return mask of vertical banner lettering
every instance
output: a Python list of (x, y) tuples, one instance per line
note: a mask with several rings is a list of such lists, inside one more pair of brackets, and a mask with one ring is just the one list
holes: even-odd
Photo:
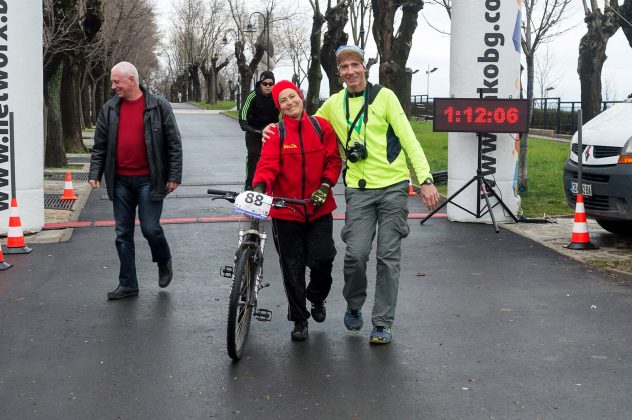
[[(454, 0), (452, 9), (450, 79), (450, 95), (459, 98), (520, 98), (520, 42), (521, 0)], [(489, 133), (482, 136), (482, 170), (509, 209), (516, 215), (521, 199), (516, 193), (518, 153), (518, 136), (514, 134), (500, 134)], [(475, 133), (449, 133), (448, 160), (448, 196), (457, 191), (475, 175), (477, 170), (477, 137)], [(477, 190), (477, 184), (473, 183), (454, 199), (454, 203), (476, 214), (478, 201), (482, 209), (485, 205), (484, 197)], [(491, 223), (489, 213), (479, 219), (451, 203), (448, 206), (448, 218), (455, 221)], [(499, 205), (492, 209), (497, 222), (508, 222), (513, 220)], [(498, 202), (490, 196), (492, 206)]]
[(43, 158), (43, 99), (42, 82), (43, 78), (42, 43), (42, 0), (26, 0), (14, 1), (0, 0), (0, 234), (7, 234), (11, 199), (17, 197), (22, 228), (25, 233), (40, 231), (44, 224)]

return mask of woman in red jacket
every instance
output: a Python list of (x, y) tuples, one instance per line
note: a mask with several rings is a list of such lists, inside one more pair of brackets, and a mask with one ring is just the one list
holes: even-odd
[[(283, 115), (282, 122), (273, 129), (274, 133), (263, 146), (253, 181), (254, 191), (265, 192), (274, 196), (310, 200), (306, 207), (294, 205), (290, 208), (272, 209), (270, 215), (272, 219), (274, 242), (279, 255), (285, 289), (288, 300), (288, 319), (295, 324), (290, 337), (295, 341), (304, 341), (308, 335), (308, 319), (310, 315), (306, 306), (306, 298), (311, 302), (311, 315), (316, 322), (323, 322), (326, 317), (324, 302), (329, 293), (332, 282), (332, 265), (336, 253), (333, 237), (333, 223), (332, 212), (336, 207), (331, 189), (337, 182), (341, 169), (341, 162), (335, 133), (327, 121), (318, 117), (310, 117), (304, 112), (302, 93), (293, 83), (284, 80), (275, 84), (272, 90), (273, 101)], [(310, 268), (310, 281), (306, 288), (306, 267)]]

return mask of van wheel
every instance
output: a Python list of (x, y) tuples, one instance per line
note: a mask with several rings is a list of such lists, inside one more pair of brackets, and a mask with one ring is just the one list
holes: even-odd
[(617, 221), (600, 219), (596, 219), (597, 223), (604, 229), (614, 234), (617, 234), (623, 236), (632, 236), (632, 222), (628, 221)]

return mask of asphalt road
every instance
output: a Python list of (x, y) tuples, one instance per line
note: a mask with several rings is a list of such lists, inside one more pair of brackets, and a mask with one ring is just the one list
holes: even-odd
[[(31, 255), (12, 256), (13, 269), (0, 273), (0, 419), (295, 419), (627, 419), (632, 409), (632, 310), (632, 290), (602, 273), (589, 271), (582, 265), (511, 232), (494, 233), (492, 226), (451, 222), (435, 218), (422, 226), (410, 219), (411, 235), (405, 240), (398, 309), (392, 345), (369, 346), (370, 324), (357, 333), (346, 331), (341, 320), (346, 306), (341, 295), (343, 245), (339, 235), (343, 222), (335, 221), (335, 239), (338, 251), (332, 292), (327, 302), (328, 318), (322, 325), (310, 321), (310, 338), (304, 343), (290, 342), (291, 324), (285, 318), (286, 304), (276, 255), (271, 241), (266, 251), (265, 277), (272, 285), (260, 294), (260, 305), (273, 311), (272, 322), (254, 322), (244, 358), (235, 364), (226, 355), (225, 336), (229, 281), (219, 275), (219, 266), (231, 263), (238, 227), (237, 223), (173, 224), (164, 226), (174, 257), (175, 279), (167, 289), (160, 289), (146, 242), (137, 231), (137, 261), (141, 291), (138, 298), (107, 302), (106, 292), (116, 287), (118, 268), (113, 228), (76, 229), (70, 242), (37, 246)], [(240, 188), (245, 150), (237, 122), (223, 115), (180, 112), (176, 113), (184, 141), (185, 161), (184, 185), (165, 204), (164, 217), (218, 216), (231, 214), (228, 203), (213, 203), (204, 197), (207, 186)], [(93, 191), (82, 213), (82, 221), (111, 219), (111, 205), (102, 191)], [(422, 211), (420, 204), (411, 197), (411, 211)], [(364, 308), (365, 320), (370, 319), (371, 298)], [(369, 275), (375, 277), (375, 257), (371, 257)], [(344, 203), (338, 186), (337, 202)]]

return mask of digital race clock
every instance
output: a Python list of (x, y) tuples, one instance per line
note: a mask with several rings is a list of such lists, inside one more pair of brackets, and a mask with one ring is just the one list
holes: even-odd
[(433, 131), (438, 132), (524, 133), (528, 128), (528, 101), (524, 99), (495, 99), (465, 98), (434, 98), (434, 110)]

